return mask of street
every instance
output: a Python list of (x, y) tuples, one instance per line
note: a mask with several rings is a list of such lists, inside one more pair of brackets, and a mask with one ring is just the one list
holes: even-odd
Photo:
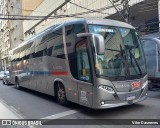
[(158, 88), (148, 92), (148, 98), (144, 101), (140, 103), (134, 104), (130, 106), (125, 106), (116, 108), (101, 110), (93, 110), (76, 104), (72, 103), (67, 107), (62, 106), (57, 103), (54, 97), (46, 95), (41, 93), (26, 89), (17, 90), (15, 86), (11, 85), (7, 86), (2, 84), (2, 81), (0, 84), (0, 102), (4, 103), (22, 119), (43, 119), (47, 118), (56, 119), (160, 119), (160, 113), (159, 108), (160, 104), (159, 99), (160, 101), (160, 89), (158, 89)]
[[(0, 95), (0, 128), (78, 128), (146, 128), (160, 128), (160, 45), (160, 0), (57, 0), (0, 0)], [(10, 83), (15, 85), (8, 85)]]

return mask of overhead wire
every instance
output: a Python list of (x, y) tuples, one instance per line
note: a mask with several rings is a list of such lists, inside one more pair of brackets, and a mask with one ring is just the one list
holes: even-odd
[[(87, 9), (85, 10), (89, 10), (88, 11), (77, 13), (66, 15), (57, 15), (48, 17), (47, 19), (63, 18), (69, 17), (82, 18), (84, 17), (79, 17), (87, 14), (88, 14), (97, 12), (103, 14), (108, 14), (106, 13), (101, 12), (113, 7), (113, 6), (108, 7), (104, 7), (97, 9), (94, 10), (90, 9), (84, 7), (71, 2), (70, 3), (82, 8)], [(30, 16), (14, 15), (6, 15), (0, 14), (0, 16), (7, 16), (5, 17), (0, 17), (0, 20), (40, 20), (44, 18), (46, 16)], [(150, 23), (144, 24), (139, 24), (138, 26), (143, 26), (148, 25), (157, 24), (160, 22), (154, 22)], [(148, 10), (144, 10), (142, 7), (141, 9), (143, 9), (143, 11), (140, 12), (142, 12), (149, 11), (157, 9), (157, 8), (152, 9)], [(154, 6), (144, 7), (145, 9), (147, 8), (153, 7), (156, 5), (152, 5)], [(120, 4), (116, 4), (118, 5), (114, 5), (117, 6), (122, 5)], [(135, 26), (136, 26), (138, 25), (132, 24)], [(152, 3), (156, 3), (154, 2), (149, 2)], [(122, 19), (122, 17), (119, 18)], [(117, 15), (116, 13), (115, 15)], [(148, 6), (148, 3), (147, 4)]]
[[(64, 18), (67, 17), (84, 18), (83, 17), (79, 17), (79, 16), (88, 14), (93, 13), (96, 11), (97, 12), (98, 11), (102, 11), (112, 8), (113, 6), (108, 6), (110, 7), (104, 7), (97, 9), (93, 10), (95, 11), (91, 10), (87, 11), (73, 14), (65, 15), (57, 15), (48, 17), (47, 19)], [(0, 14), (0, 16), (7, 16), (7, 18), (1, 17), (3, 18), (0, 18), (2, 20), (40, 20), (44, 18), (46, 16), (29, 16), (15, 15), (6, 15)], [(119, 5), (121, 4), (118, 4), (114, 6), (120, 6)]]
[(71, 3), (71, 4), (81, 8), (85, 9), (89, 11), (97, 12), (98, 13), (105, 14), (107, 13), (103, 13), (99, 11), (90, 9), (82, 6), (74, 3), (70, 1), (69, 3)]
[[(91, 9), (86, 8), (82, 6), (76, 4), (72, 2), (69, 2), (69, 3), (79, 7), (85, 9), (89, 11), (95, 12), (103, 14), (108, 14), (106, 13), (101, 12), (99, 11), (104, 11), (100, 9), (105, 9), (106, 7), (93, 10)], [(26, 11), (30, 11), (44, 13), (49, 13), (47, 12), (36, 11), (30, 10), (25, 10)], [(15, 7), (13, 8), (19, 9), (23, 11), (24, 11), (24, 9), (19, 8)], [(84, 13), (85, 13), (85, 12), (84, 11)]]

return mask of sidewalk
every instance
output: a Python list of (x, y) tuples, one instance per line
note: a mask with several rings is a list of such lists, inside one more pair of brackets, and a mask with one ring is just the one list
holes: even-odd
[(19, 117), (13, 112), (9, 109), (7, 105), (6, 105), (0, 101), (0, 119), (19, 119)]

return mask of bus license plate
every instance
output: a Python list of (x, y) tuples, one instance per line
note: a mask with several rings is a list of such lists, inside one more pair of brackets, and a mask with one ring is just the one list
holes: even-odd
[(130, 95), (128, 96), (127, 96), (126, 100), (129, 101), (134, 100), (135, 99), (135, 95)]

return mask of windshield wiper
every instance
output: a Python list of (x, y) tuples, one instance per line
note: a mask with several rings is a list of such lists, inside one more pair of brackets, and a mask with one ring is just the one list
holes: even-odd
[[(131, 50), (128, 45), (124, 45), (127, 46), (128, 50), (129, 48), (130, 58), (134, 60), (137, 67), (139, 71), (140, 75), (142, 75), (142, 71), (135, 57), (131, 52), (130, 50)], [(134, 67), (135, 67), (133, 63), (132, 63)]]
[(122, 51), (122, 47), (120, 43), (120, 47), (121, 59), (122, 59), (125, 71), (125, 76), (128, 77), (126, 76), (130, 74), (129, 71), (127, 60), (126, 54), (125, 53), (123, 49)]
[(122, 52), (120, 50), (112, 49), (104, 48), (107, 50), (119, 52)]

